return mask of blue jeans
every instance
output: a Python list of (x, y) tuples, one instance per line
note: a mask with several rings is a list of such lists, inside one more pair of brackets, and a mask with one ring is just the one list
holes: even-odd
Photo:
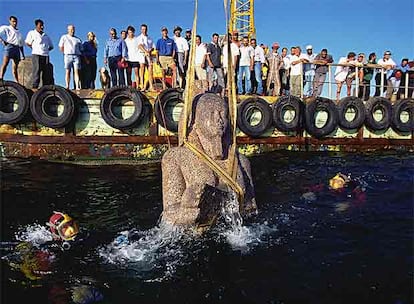
[(304, 96), (312, 96), (313, 94), (313, 85), (314, 73), (309, 73), (305, 72), (304, 78), (305, 82), (304, 86), (303, 91)]
[[(118, 62), (121, 58), (121, 56), (116, 56), (114, 57), (109, 57), (108, 60), (108, 65), (110, 70), (112, 86), (125, 86), (125, 81), (124, 70), (126, 69), (120, 69), (118, 65)], [(118, 75), (119, 77), (119, 84), (118, 81)]]
[(258, 95), (262, 95), (263, 93), (262, 76), (262, 66), (261, 62), (256, 62), (254, 65), (255, 78), (257, 83), (257, 90), (256, 92)]
[(242, 82), (243, 78), (243, 74), (245, 77), (245, 92), (246, 94), (251, 93), (251, 83), (250, 74), (251, 74), (250, 70), (250, 66), (241, 66), (239, 67), (238, 76), (238, 82), (237, 87), (238, 85), (238, 94), (243, 94), (243, 84)]

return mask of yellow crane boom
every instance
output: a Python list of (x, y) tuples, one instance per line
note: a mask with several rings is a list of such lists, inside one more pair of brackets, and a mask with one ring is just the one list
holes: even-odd
[(230, 0), (230, 26), (232, 31), (237, 31), (240, 37), (246, 36), (250, 38), (256, 38), (256, 31), (254, 23), (254, 0)]

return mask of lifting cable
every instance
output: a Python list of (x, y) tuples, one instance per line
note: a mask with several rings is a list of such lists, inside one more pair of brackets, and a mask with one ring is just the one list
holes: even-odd
[[(180, 145), (184, 145), (188, 148), (224, 181), (237, 195), (239, 203), (241, 209), (244, 199), (244, 191), (236, 181), (237, 169), (236, 146), (236, 131), (237, 109), (237, 97), (235, 93), (235, 87), (234, 72), (232, 66), (232, 62), (228, 40), (227, 45), (227, 51), (225, 55), (229, 57), (228, 65), (229, 69), (228, 80), (229, 113), (231, 126), (232, 138), (232, 144), (229, 151), (228, 159), (230, 163), (229, 172), (220, 167), (214, 160), (203, 151), (199, 149), (188, 141), (188, 125), (193, 105), (195, 86), (195, 56), (196, 46), (195, 42), (196, 38), (198, 2), (198, 0), (195, 0), (195, 7), (190, 49), (189, 64), (186, 79), (186, 87), (184, 93), (184, 98), (183, 119), (181, 131), (179, 135), (179, 139)], [(229, 33), (228, 20), (227, 0), (224, 0), (224, 6), (226, 18), (226, 29)]]

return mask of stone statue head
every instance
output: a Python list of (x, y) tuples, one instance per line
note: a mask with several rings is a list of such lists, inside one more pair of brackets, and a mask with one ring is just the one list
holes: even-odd
[(197, 144), (201, 145), (202, 149), (212, 158), (217, 160), (221, 160), (227, 158), (229, 143), (228, 128), (229, 124), (228, 115), (228, 106), (224, 99), (213, 93), (205, 93), (195, 99), (193, 106), (193, 113), (190, 128), (190, 133), (189, 140)]

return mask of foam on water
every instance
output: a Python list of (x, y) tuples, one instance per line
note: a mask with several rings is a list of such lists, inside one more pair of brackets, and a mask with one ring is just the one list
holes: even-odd
[(47, 242), (53, 241), (53, 237), (51, 233), (48, 229), (48, 228), (39, 224), (32, 224), (23, 227), (16, 232), (15, 235), (16, 240), (30, 243), (34, 246), (39, 246)]

